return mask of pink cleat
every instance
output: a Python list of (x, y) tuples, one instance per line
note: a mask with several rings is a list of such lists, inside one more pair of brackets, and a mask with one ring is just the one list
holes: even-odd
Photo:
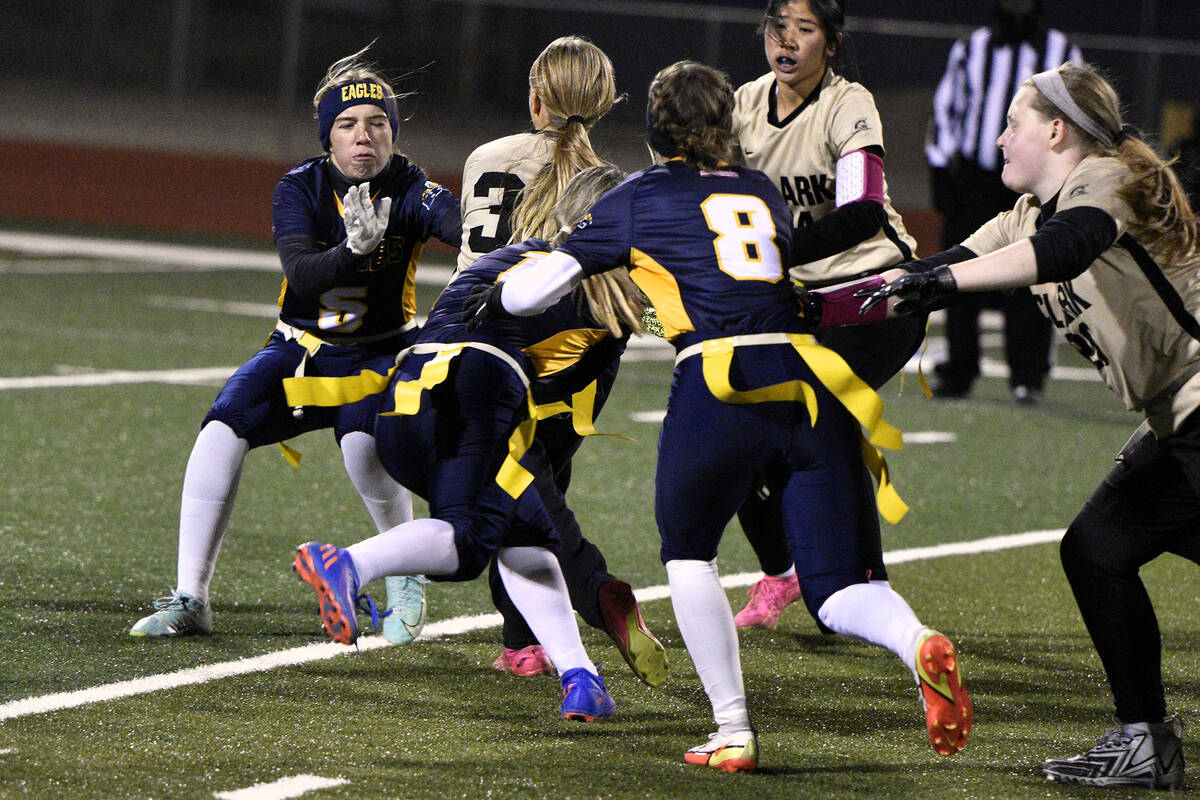
[(733, 618), (738, 628), (755, 627), (774, 629), (777, 625), (784, 609), (802, 596), (797, 577), (794, 573), (784, 578), (765, 576), (748, 590), (749, 603)]
[(517, 650), (505, 648), (503, 652), (494, 662), (492, 666), (496, 670), (520, 676), (533, 676), (541, 674), (553, 674), (555, 670), (542, 647), (538, 643)]

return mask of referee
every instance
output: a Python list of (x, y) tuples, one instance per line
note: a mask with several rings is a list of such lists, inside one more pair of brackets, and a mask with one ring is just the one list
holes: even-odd
[[(1082, 62), (1081, 52), (1059, 30), (1040, 28), (1043, 0), (995, 0), (995, 24), (978, 29), (952, 46), (945, 73), (937, 86), (925, 149), (930, 168), (934, 207), (943, 215), (942, 250), (959, 244), (985, 222), (1013, 206), (1018, 196), (1003, 185), (1000, 176), (1003, 163), (996, 140), (1006, 126), (1007, 109), (1021, 82), (1033, 74), (1069, 61)], [(947, 398), (967, 397), (980, 370), (978, 315), (983, 307), (999, 307), (1005, 315), (1005, 349), (1011, 390), (1018, 404), (1037, 404), (1050, 368), (1051, 322), (1039, 312), (1027, 288), (1011, 293), (974, 293), (964, 302), (947, 309), (948, 360), (936, 365), (935, 396)]]

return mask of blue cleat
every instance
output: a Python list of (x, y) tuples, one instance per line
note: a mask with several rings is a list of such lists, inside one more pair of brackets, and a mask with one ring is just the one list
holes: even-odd
[(567, 719), (588, 722), (592, 722), (597, 719), (611, 717), (615, 710), (615, 702), (606, 690), (603, 679), (584, 668), (576, 668), (567, 671), (561, 678), (564, 695), (560, 714)]
[(363, 607), (364, 603), (377, 627), (379, 617), (370, 598), (358, 595), (359, 581), (352, 559), (347, 552), (331, 544), (309, 542), (298, 547), (293, 567), (300, 578), (316, 590), (320, 606), (320, 614), (324, 630), (336, 641), (345, 644), (354, 644), (360, 634), (356, 616), (356, 606)]

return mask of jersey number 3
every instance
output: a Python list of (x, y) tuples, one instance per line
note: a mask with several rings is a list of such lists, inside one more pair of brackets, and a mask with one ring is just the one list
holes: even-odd
[[(485, 198), (498, 201), (489, 205), (487, 211), (489, 219), (484, 225), (475, 226), (469, 229), (468, 245), (474, 253), (483, 254), (498, 248), (506, 244), (511, 234), (511, 225), (510, 220), (519, 193), (524, 187), (524, 183), (519, 176), (510, 173), (492, 172), (484, 172), (471, 190), (475, 198)], [(490, 224), (493, 232), (489, 235), (486, 230)]]
[(774, 241), (776, 230), (769, 208), (762, 199), (751, 195), (713, 194), (700, 203), (707, 225), (717, 236), (713, 243), (720, 270), (739, 280), (762, 280), (775, 282), (783, 279), (783, 269), (779, 251)]

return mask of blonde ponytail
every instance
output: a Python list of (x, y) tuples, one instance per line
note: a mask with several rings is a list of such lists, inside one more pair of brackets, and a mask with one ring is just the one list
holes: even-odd
[[(626, 268), (622, 267), (587, 277), (582, 283), (583, 293), (590, 315), (616, 338), (645, 331), (642, 320), (649, 303), (646, 297), (631, 279)], [(564, 189), (555, 209), (558, 230), (550, 241), (551, 246), (556, 246), (568, 237), (578, 223), (586, 217), (590, 209), (602, 195), (616, 186), (626, 177), (616, 166), (603, 162), (575, 175)]]
[(547, 133), (557, 137), (551, 159), (521, 192), (512, 220), (512, 243), (533, 237), (550, 238), (558, 228), (555, 219), (555, 203), (573, 176), (581, 170), (606, 163), (594, 151), (588, 132), (592, 125), (607, 113), (617, 101), (615, 75), (611, 61), (601, 49), (586, 39), (576, 36), (564, 36), (550, 43), (534, 61), (529, 74), (530, 89), (537, 95), (548, 115), (553, 132)]

